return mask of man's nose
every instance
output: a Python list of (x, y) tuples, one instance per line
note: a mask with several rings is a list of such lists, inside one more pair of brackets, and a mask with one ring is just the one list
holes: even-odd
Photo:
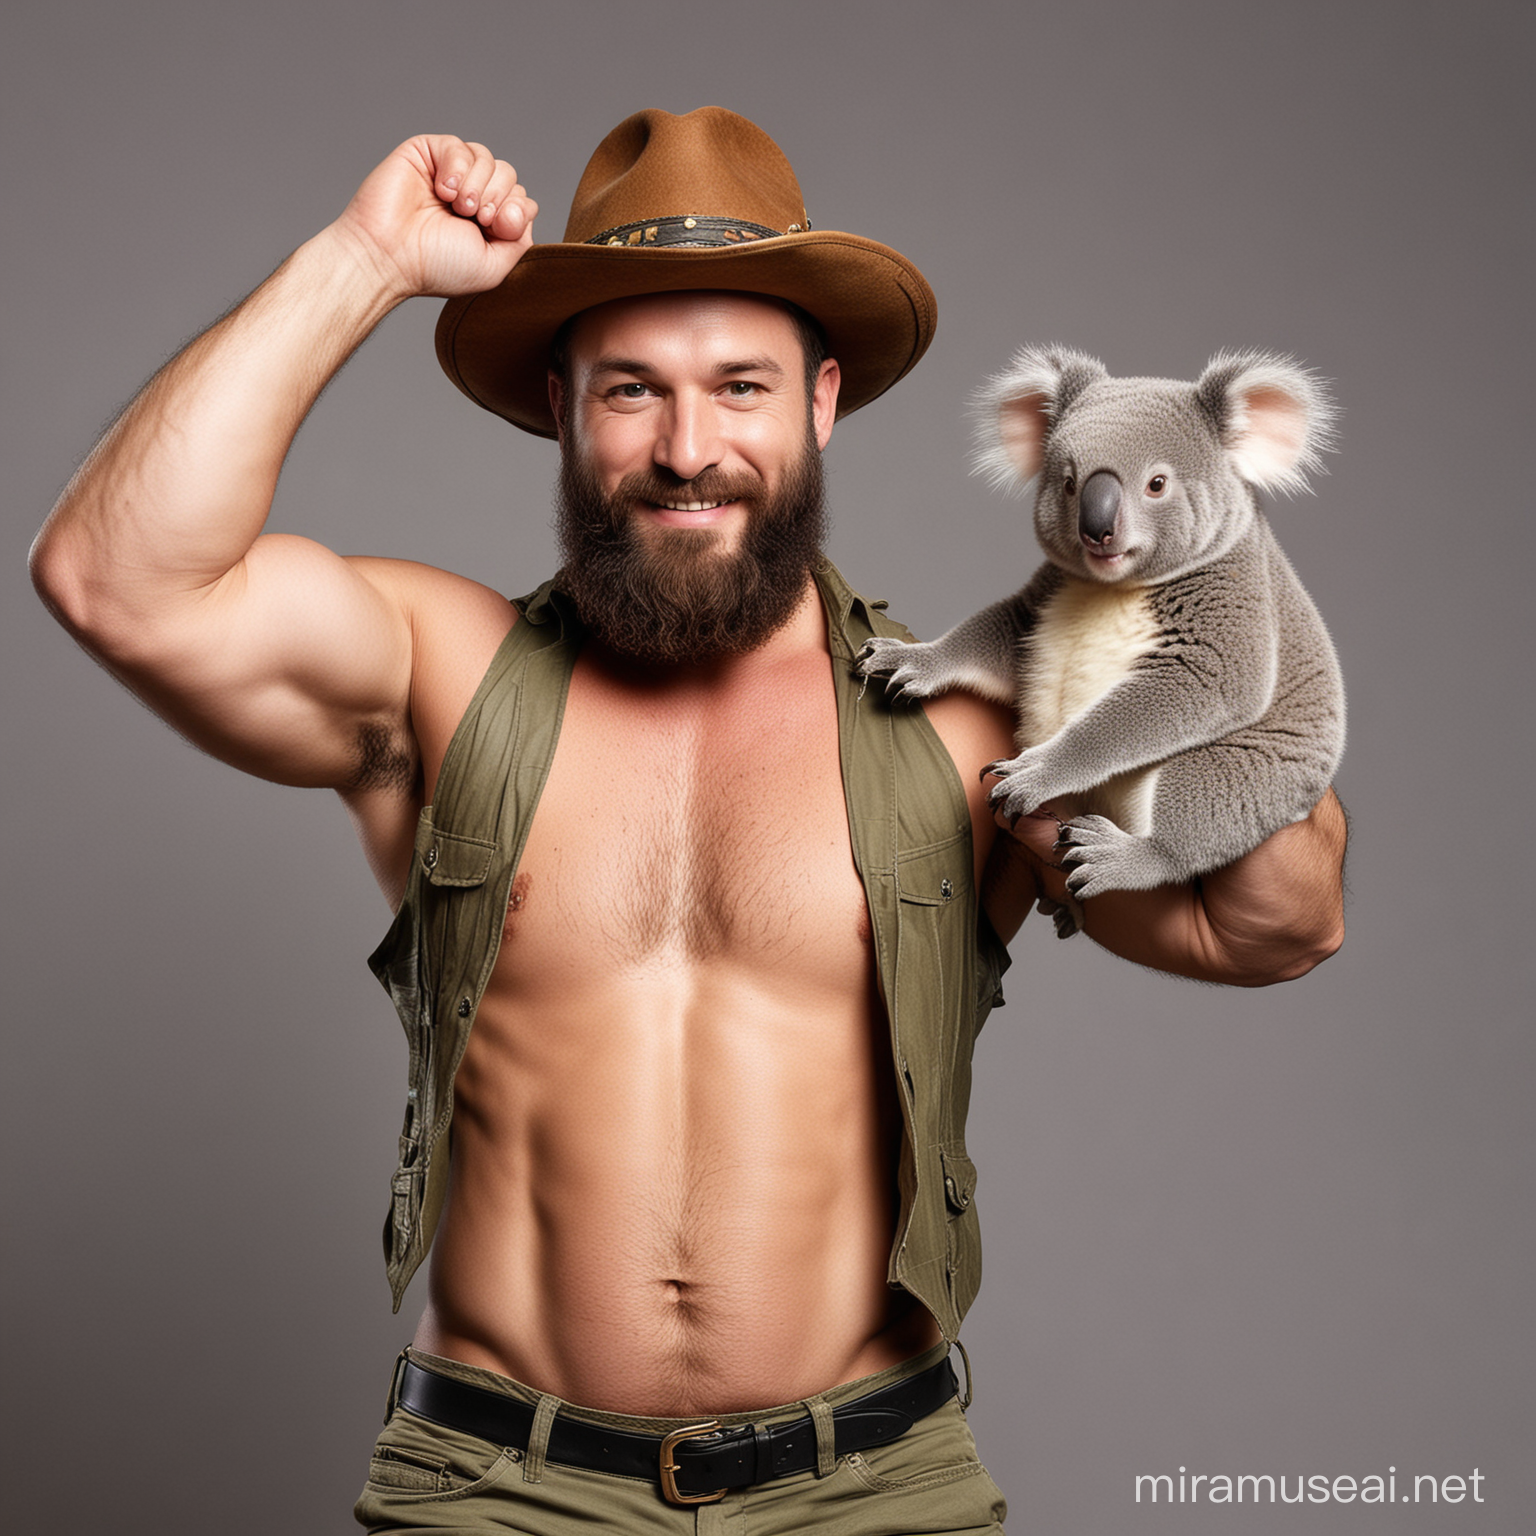
[(679, 393), (669, 402), (666, 422), (657, 440), (653, 456), (656, 463), (668, 469), (680, 479), (689, 481), (721, 460), (723, 449), (715, 407), (712, 399)]

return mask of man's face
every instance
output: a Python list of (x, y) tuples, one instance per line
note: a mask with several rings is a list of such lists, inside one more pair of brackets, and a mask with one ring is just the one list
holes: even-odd
[(567, 562), (567, 584), (586, 622), (616, 648), (665, 662), (751, 651), (786, 621), (805, 593), (822, 534), (820, 451), (830, 436), (839, 377), (835, 361), (824, 362), (808, 399), (802, 345), (794, 321), (781, 305), (749, 296), (712, 292), (653, 296), (601, 305), (578, 316), (569, 339), (566, 378), (551, 377), (551, 397), (561, 436), (560, 531)]

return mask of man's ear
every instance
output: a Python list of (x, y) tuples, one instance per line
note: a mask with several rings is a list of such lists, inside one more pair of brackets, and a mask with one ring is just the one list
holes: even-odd
[(555, 423), (559, 440), (563, 447), (565, 436), (565, 393), (563, 380), (554, 370), (550, 370), (547, 377), (549, 404)]
[(827, 358), (822, 362), (811, 400), (811, 411), (818, 447), (824, 450), (830, 438), (836, 418), (836, 409), (841, 380), (840, 366), (834, 358)]

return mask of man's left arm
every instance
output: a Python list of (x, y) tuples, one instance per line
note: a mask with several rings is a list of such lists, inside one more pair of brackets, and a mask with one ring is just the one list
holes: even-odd
[[(1191, 978), (1234, 985), (1259, 986), (1300, 977), (1336, 951), (1343, 939), (1342, 873), (1347, 830), (1344, 809), (1330, 789), (1306, 819), (1276, 833), (1243, 859), (1189, 883), (1136, 892), (1109, 891), (1082, 904), (1086, 933), (1105, 948), (1136, 963)], [(1066, 874), (1055, 846), (1058, 821), (1044, 812), (1020, 819), (1013, 829), (989, 808), (991, 781), (981, 779), (982, 766), (1010, 753), (1013, 737), (1012, 710), (957, 690), (923, 702), (923, 709), (953, 759), (970, 807), (982, 902), (992, 926), (1005, 941), (1010, 940), (1038, 899), (1064, 902)], [(1072, 807), (1061, 805), (1064, 820)]]
[[(1184, 885), (1104, 893), (1083, 904), (1085, 932), (1105, 948), (1139, 964), (1200, 980), (1257, 987), (1300, 977), (1338, 950), (1343, 938), (1343, 862), (1348, 828), (1343, 807), (1330, 789), (1306, 819), (1276, 833), (1243, 859)], [(998, 931), (1010, 934), (1024, 916), (1032, 897), (1063, 901), (1065, 886), (1055, 817), (1035, 815), (999, 832), (988, 868), (983, 900)]]

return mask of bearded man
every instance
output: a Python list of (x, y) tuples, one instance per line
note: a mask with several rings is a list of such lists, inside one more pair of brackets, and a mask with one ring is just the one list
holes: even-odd
[[(385, 1241), (395, 1300), (431, 1250), (429, 1302), (390, 1387), (390, 1412), (356, 1516), (370, 1531), (1001, 1530), (1004, 1502), (976, 1456), (947, 1357), (980, 1277), (973, 1169), (963, 1141), (973, 1036), (998, 994), (1002, 946), (1034, 899), (1062, 896), (1048, 817), (1000, 832), (978, 774), (1012, 747), (1007, 712), (961, 695), (907, 709), (861, 687), (853, 662), (865, 638), (902, 633), (821, 558), (820, 456), (837, 418), (880, 395), (917, 361), (933, 333), (933, 297), (912, 264), (875, 241), (811, 230), (791, 168), (760, 129), (714, 108), (631, 117), (602, 143), (578, 189), (564, 242), (532, 245), (534, 206), (509, 163), (451, 137), (413, 138), (370, 174), (343, 215), (157, 376), (109, 431), (54, 510), (33, 557), (40, 590), (69, 629), (175, 727), (214, 755), (266, 778), (338, 789), (397, 914), (371, 964), (394, 998), (410, 1044), (410, 1092)], [(562, 573), (516, 605), (481, 583), (405, 562), (341, 559), (305, 539), (260, 535), (287, 448), (322, 387), (388, 310), (412, 294), (450, 295), (437, 331), (440, 360), (464, 393), (525, 429), (560, 439)], [(1086, 904), (1089, 934), (1133, 960), (1252, 985), (1302, 974), (1338, 945), (1342, 823), (1333, 800), (1200, 888), (1106, 895)]]

